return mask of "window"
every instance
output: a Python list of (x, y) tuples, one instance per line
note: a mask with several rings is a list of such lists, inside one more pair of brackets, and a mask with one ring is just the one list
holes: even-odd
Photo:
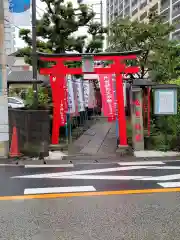
[(119, 7), (119, 11), (120, 13), (123, 9), (123, 3), (120, 3)]
[(165, 22), (169, 21), (170, 14), (170, 10), (168, 9), (166, 12), (165, 10), (161, 15), (164, 23)]
[(125, 16), (129, 16), (130, 12), (130, 7), (126, 7), (128, 8), (125, 8)]
[(158, 3), (157, 3), (150, 9), (153, 13), (154, 12), (158, 11)]
[(129, 5), (129, 0), (125, 0), (125, 7)]
[(179, 40), (180, 42), (180, 31), (175, 33), (172, 35), (172, 37), (173, 39), (178, 41)]
[(173, 20), (173, 24), (175, 25), (175, 29), (178, 30), (180, 29), (180, 17), (177, 18)]
[(172, 13), (172, 17), (175, 17), (180, 14), (180, 2), (174, 5), (173, 6)]
[(161, 0), (161, 11), (162, 11), (170, 6), (170, 1), (168, 0)]
[(178, 1), (176, 0), (172, 0), (172, 4)]
[(133, 16), (138, 12), (138, 8), (137, 8), (132, 12), (132, 16)]
[(144, 8), (147, 4), (147, 0), (141, 0), (140, 3), (140, 9)]
[(143, 13), (140, 17), (140, 21), (144, 20), (147, 16), (147, 12)]

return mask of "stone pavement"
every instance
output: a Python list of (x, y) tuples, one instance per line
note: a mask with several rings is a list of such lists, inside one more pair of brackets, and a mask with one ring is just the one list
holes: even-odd
[(115, 153), (117, 146), (117, 141), (115, 133), (115, 123), (103, 122), (98, 122), (89, 129), (78, 139), (70, 146), (69, 147), (68, 151), (68, 155), (74, 154), (91, 155), (96, 155), (101, 154), (105, 155), (109, 154), (111, 155), (115, 154)]

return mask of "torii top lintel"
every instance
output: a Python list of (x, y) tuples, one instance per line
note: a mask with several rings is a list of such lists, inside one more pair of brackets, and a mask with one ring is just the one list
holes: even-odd
[[(134, 51), (119, 52), (87, 53), (60, 53), (52, 54), (40, 52), (37, 52), (38, 57), (42, 60), (45, 61), (49, 61), (56, 62), (56, 65), (50, 68), (45, 68), (40, 70), (40, 73), (44, 75), (55, 74), (53, 75), (66, 74), (77, 74), (90, 73), (94, 74), (95, 73), (99, 74), (118, 73), (127, 73), (125, 74), (132, 73), (130, 74), (136, 73), (139, 71), (139, 67), (126, 67), (125, 63), (120, 62), (124, 60), (129, 60), (136, 59), (137, 57), (141, 52), (141, 50), (136, 50)], [(83, 59), (84, 58), (91, 58), (96, 61), (104, 60), (107, 61), (113, 61), (113, 64), (109, 65), (111, 66), (107, 68), (94, 68), (93, 66), (93, 70), (89, 71), (85, 71), (81, 68), (69, 68), (63, 64), (66, 61), (82, 61)], [(58, 70), (61, 69), (61, 71)]]

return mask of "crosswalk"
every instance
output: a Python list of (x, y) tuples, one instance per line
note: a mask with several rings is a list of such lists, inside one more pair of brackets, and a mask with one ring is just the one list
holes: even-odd
[(137, 162), (125, 162), (109, 163), (87, 164), (61, 164), (29, 165), (21, 166), (20, 171), (16, 170), (18, 174), (13, 174), (10, 178), (11, 182), (18, 185), (24, 191), (20, 194), (29, 195), (45, 194), (68, 193), (72, 193), (95, 192), (128, 190), (135, 189), (133, 190), (144, 189), (158, 189), (180, 188), (180, 161), (141, 161)]

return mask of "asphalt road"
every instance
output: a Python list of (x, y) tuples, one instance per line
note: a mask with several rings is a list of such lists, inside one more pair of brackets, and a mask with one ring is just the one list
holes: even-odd
[(69, 164), (53, 166), (48, 165), (24, 166), (0, 166), (0, 198), (6, 196), (20, 196), (32, 194), (50, 194), (86, 192), (107, 192), (120, 191), (128, 193), (132, 190), (145, 191), (155, 189), (162, 191), (162, 189), (180, 188), (180, 161), (170, 162), (162, 162), (147, 162), (103, 164)]
[(179, 240), (180, 232), (180, 193), (155, 193), (144, 195), (125, 195), (103, 196), (96, 196), (54, 199), (39, 199), (15, 201), (0, 201), (0, 239), (3, 240), (87, 240), (173, 240)]
[(179, 240), (180, 232), (180, 161), (166, 163), (162, 162), (154, 163), (136, 163), (124, 165), (116, 164), (83, 164), (59, 166), (21, 166), (14, 167), (8, 166), (0, 166), (0, 176), (1, 180), (0, 189), (0, 240), (111, 240)]

